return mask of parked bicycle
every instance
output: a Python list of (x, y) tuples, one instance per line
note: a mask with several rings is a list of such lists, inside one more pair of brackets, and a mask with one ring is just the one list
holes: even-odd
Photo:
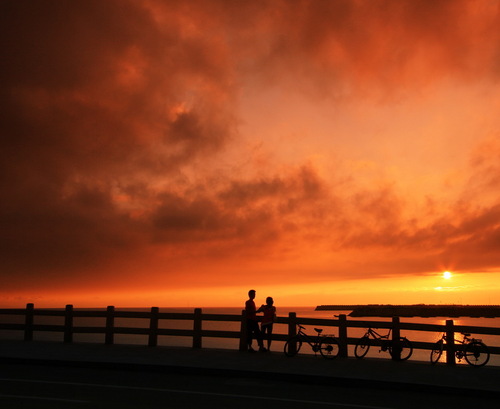
[[(390, 339), (390, 336), (392, 329), (385, 335), (381, 335), (372, 328), (368, 328), (366, 333), (358, 341), (355, 347), (355, 356), (360, 359), (366, 356), (372, 344), (381, 346), (379, 352), (388, 351), (392, 357), (395, 352), (394, 341)], [(400, 360), (408, 360), (412, 354), (413, 350), (411, 342), (405, 337), (400, 337), (399, 341), (400, 355)]]
[(295, 356), (301, 350), (303, 343), (307, 343), (311, 347), (315, 354), (319, 351), (322, 356), (327, 359), (333, 359), (339, 354), (339, 347), (338, 340), (333, 336), (327, 336), (321, 335), (323, 330), (322, 329), (314, 328), (317, 333), (315, 337), (308, 335), (305, 331), (305, 327), (298, 325), (299, 331), (297, 335), (293, 336), (285, 343), (284, 350), (285, 355), (289, 357)]
[[(467, 363), (473, 366), (484, 366), (489, 361), (490, 353), (487, 346), (483, 343), (481, 339), (470, 338), (471, 334), (467, 333), (462, 333), (464, 339), (460, 340), (454, 339), (455, 345), (455, 357), (460, 361), (465, 358)], [(430, 360), (433, 365), (438, 362), (445, 348), (445, 342), (447, 339), (446, 333), (443, 333), (441, 339), (437, 341), (430, 355)]]

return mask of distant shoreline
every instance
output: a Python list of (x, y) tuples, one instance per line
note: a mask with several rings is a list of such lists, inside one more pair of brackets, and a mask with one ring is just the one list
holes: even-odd
[(495, 318), (500, 317), (500, 305), (436, 305), (432, 304), (398, 305), (388, 305), (378, 304), (358, 305), (320, 305), (316, 307), (315, 311), (352, 311), (348, 316), (355, 317), (391, 317), (395, 316), (406, 317), (450, 317)]

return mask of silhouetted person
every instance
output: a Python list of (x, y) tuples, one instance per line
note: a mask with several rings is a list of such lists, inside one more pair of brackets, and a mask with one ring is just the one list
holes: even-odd
[(263, 352), (267, 350), (263, 347), (262, 335), (260, 331), (256, 314), (256, 307), (254, 302), (256, 291), (251, 289), (248, 293), (249, 297), (245, 304), (245, 307), (247, 319), (247, 334), (248, 352), (256, 352), (252, 347), (252, 343), (254, 336), (257, 341), (259, 346), (259, 351)]
[(263, 339), (267, 339), (267, 348), (269, 351), (272, 341), (273, 324), (275, 320), (276, 314), (276, 308), (273, 304), (274, 302), (272, 297), (266, 297), (266, 304), (261, 306), (256, 312), (263, 312), (263, 316), (261, 322), (261, 331)]

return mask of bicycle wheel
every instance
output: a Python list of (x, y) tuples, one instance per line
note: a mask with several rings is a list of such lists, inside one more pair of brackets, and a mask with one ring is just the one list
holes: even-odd
[[(400, 348), (401, 346), (400, 360), (405, 360), (409, 359), (412, 354), (413, 350), (412, 344), (411, 343), (408, 339), (404, 337), (400, 337)], [(391, 356), (392, 356), (392, 346), (388, 346), (388, 350)]]
[(287, 357), (292, 357), (296, 355), (297, 355), (301, 348), (302, 344), (301, 338), (298, 336), (293, 336), (286, 342), (284, 348), (284, 352)]
[(464, 351), (464, 355), (465, 359), (470, 365), (475, 366), (483, 366), (489, 361), (490, 355), (489, 351), (486, 345), (479, 341), (474, 341), (468, 344), (467, 344)]
[(359, 339), (355, 347), (355, 354), (356, 358), (360, 359), (364, 357), (368, 352), (370, 348), (370, 339), (366, 336)]
[(440, 340), (435, 343), (430, 355), (430, 360), (432, 364), (434, 364), (438, 362), (443, 352), (444, 344), (443, 340)]
[(319, 348), (322, 356), (327, 359), (331, 359), (336, 358), (339, 352), (339, 345), (337, 339), (333, 337), (326, 337), (321, 340), (321, 342)]

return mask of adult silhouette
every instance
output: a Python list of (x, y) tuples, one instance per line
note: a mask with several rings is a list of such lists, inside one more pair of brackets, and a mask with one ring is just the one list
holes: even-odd
[(255, 352), (252, 346), (253, 339), (255, 338), (259, 346), (259, 352), (265, 352), (266, 350), (263, 345), (262, 335), (258, 324), (258, 320), (256, 314), (256, 308), (254, 300), (256, 295), (256, 291), (252, 289), (248, 293), (249, 299), (245, 302), (245, 307), (247, 319), (247, 336), (248, 352)]

